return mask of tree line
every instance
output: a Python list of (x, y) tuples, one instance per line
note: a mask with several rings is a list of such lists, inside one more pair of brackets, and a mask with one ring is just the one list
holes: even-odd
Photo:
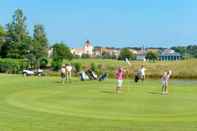
[[(196, 58), (197, 58), (197, 45), (189, 45), (187, 46), (181, 46), (171, 47), (171, 50), (172, 48), (175, 52), (180, 53), (183, 59)], [(121, 48), (119, 59), (124, 60), (127, 58), (131, 60), (136, 60), (136, 55), (132, 53), (129, 49), (130, 48), (123, 48), (122, 50)], [(155, 61), (160, 59), (159, 58), (159, 57), (161, 53), (165, 48), (161, 48), (160, 50), (156, 52), (150, 51), (149, 51), (144, 54), (146, 59), (149, 60)]]
[(182, 46), (172, 47), (172, 49), (176, 51), (177, 52), (178, 52), (185, 58), (197, 58), (197, 45), (190, 45), (186, 46)]

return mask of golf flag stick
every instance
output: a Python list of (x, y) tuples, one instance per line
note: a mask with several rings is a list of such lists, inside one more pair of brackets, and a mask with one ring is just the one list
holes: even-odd
[(130, 66), (131, 66), (131, 64), (129, 60), (127, 59), (129, 58), (125, 58), (125, 62)]

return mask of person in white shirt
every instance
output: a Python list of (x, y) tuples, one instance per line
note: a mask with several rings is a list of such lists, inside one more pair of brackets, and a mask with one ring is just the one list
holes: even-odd
[(71, 81), (72, 72), (72, 68), (71, 64), (67, 64), (66, 67), (66, 80)]
[(145, 80), (145, 70), (146, 70), (143, 65), (142, 65), (140, 69), (141, 79), (144, 80)]
[(162, 87), (162, 95), (168, 95), (168, 84), (170, 77), (172, 73), (172, 72), (170, 69), (168, 72), (164, 72), (163, 76), (161, 77)]
[(61, 78), (63, 85), (65, 83), (66, 71), (65, 66), (62, 66), (61, 70), (60, 71)]

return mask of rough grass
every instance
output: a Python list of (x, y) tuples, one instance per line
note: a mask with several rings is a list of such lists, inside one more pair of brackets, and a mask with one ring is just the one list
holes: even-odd
[(131, 80), (126, 80), (124, 83), (124, 91), (117, 95), (112, 92), (115, 85), (115, 80), (109, 80), (104, 82), (92, 81), (81, 82), (76, 77), (71, 83), (61, 84), (58, 77), (44, 77), (40, 78), (36, 77), (31, 77), (25, 78), (21, 76), (11, 75), (4, 75), (0, 74), (0, 131), (151, 131), (196, 131), (197, 113), (195, 109), (197, 108), (197, 99), (196, 95), (197, 89), (197, 82), (189, 80), (174, 80), (170, 82), (170, 94), (167, 96), (161, 96), (160, 93), (161, 89), (159, 80), (148, 80), (143, 83), (134, 84)]
[[(127, 76), (132, 77), (136, 70), (140, 68), (141, 65), (145, 65), (146, 70), (147, 69), (146, 73), (147, 77), (152, 78), (159, 78), (165, 71), (172, 70), (173, 72), (173, 78), (192, 79), (197, 79), (197, 59), (192, 59), (177, 61), (163, 61), (149, 62), (135, 61), (131, 61), (132, 66), (130, 67), (129, 68), (128, 64), (123, 61), (114, 60), (98, 59), (75, 59), (70, 62), (72, 63), (77, 63), (75, 62), (82, 63), (80, 64), (84, 67), (90, 66), (91, 63), (95, 63), (98, 67), (101, 65), (105, 68), (98, 68), (98, 72), (105, 71), (106, 71), (110, 74), (109, 75), (113, 77), (115, 71), (117, 67), (122, 66), (126, 68), (128, 72), (127, 71)], [(64, 61), (64, 63), (69, 63), (68, 61)]]

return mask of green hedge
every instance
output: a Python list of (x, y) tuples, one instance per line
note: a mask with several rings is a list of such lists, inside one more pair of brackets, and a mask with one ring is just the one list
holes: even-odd
[(14, 74), (22, 72), (23, 69), (27, 68), (29, 64), (26, 60), (16, 59), (0, 59), (0, 73), (7, 73)]

